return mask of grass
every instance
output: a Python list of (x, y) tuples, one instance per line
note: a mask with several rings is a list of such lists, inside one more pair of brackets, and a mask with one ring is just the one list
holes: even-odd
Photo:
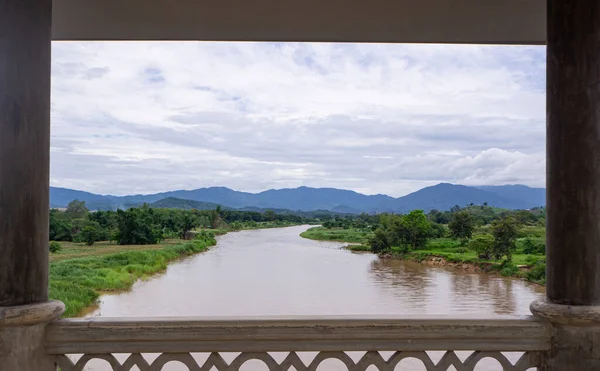
[(370, 246), (362, 244), (351, 244), (353, 245), (349, 245), (345, 246), (346, 249), (357, 252), (370, 252), (371, 250)]
[(62, 249), (55, 253), (50, 254), (50, 263), (55, 262), (87, 257), (102, 256), (109, 254), (134, 251), (160, 250), (166, 247), (180, 244), (186, 241), (178, 239), (168, 239), (159, 244), (153, 245), (120, 245), (113, 242), (105, 241), (96, 242), (93, 246), (88, 246), (83, 243), (65, 242), (60, 242)]
[[(328, 229), (323, 227), (313, 227), (300, 234), (300, 236), (309, 239), (325, 241), (333, 241), (366, 244), (369, 238), (372, 234), (372, 232), (367, 230), (362, 230), (351, 228), (347, 229), (337, 228)], [(359, 251), (365, 251), (364, 249)]]
[(145, 278), (165, 270), (169, 262), (204, 251), (217, 243), (212, 233), (204, 233), (189, 241), (180, 241), (171, 240), (159, 245), (133, 246), (123, 246), (106, 243), (98, 243), (91, 247), (78, 244), (64, 244), (61, 252), (53, 254), (50, 266), (50, 297), (63, 302), (66, 306), (65, 317), (76, 316), (86, 308), (95, 303), (101, 292), (127, 290), (139, 279)]
[(94, 304), (102, 292), (118, 291), (130, 289), (137, 280), (146, 278), (165, 270), (169, 262), (204, 251), (217, 243), (214, 236), (222, 235), (234, 230), (273, 228), (295, 225), (294, 223), (272, 221), (274, 222), (242, 223), (234, 228), (228, 228), (204, 230), (198, 230), (195, 239), (188, 241), (177, 239), (168, 239), (159, 244), (151, 245), (121, 245), (106, 241), (96, 242), (93, 246), (88, 246), (82, 243), (60, 242), (61, 250), (55, 253), (50, 254), (50, 297), (63, 302), (66, 306), (65, 317), (72, 317), (78, 315), (87, 308)]
[(467, 264), (476, 266), (485, 272), (497, 272), (504, 276), (523, 278), (529, 281), (541, 284), (545, 284), (545, 256), (541, 255), (532, 255), (517, 253), (513, 254), (511, 261), (501, 261), (480, 259), (476, 253), (463, 247), (444, 247), (443, 239), (435, 239), (430, 242), (426, 248), (422, 250), (412, 251), (405, 254), (394, 254), (403, 258), (418, 261), (423, 261), (433, 257), (439, 257), (451, 263), (462, 264)]
[[(479, 258), (477, 253), (462, 246), (459, 241), (448, 238), (442, 238), (430, 239), (424, 249), (404, 253), (400, 247), (393, 247), (391, 253), (393, 257), (421, 262), (434, 257), (439, 257), (450, 263), (474, 265), (487, 272), (497, 272), (504, 276), (518, 277), (541, 284), (545, 284), (545, 255), (532, 255), (523, 253), (523, 245), (526, 238), (541, 243), (545, 242), (545, 231), (543, 227), (532, 226), (523, 228), (520, 232), (521, 237), (517, 241), (517, 249), (510, 262), (505, 261), (485, 260)], [(370, 247), (366, 243), (371, 232), (361, 231), (354, 229), (328, 229), (321, 227), (315, 227), (303, 232), (301, 236), (309, 239), (359, 243), (359, 245), (350, 245), (345, 247), (353, 251), (370, 251)], [(485, 232), (478, 229), (478, 233)]]

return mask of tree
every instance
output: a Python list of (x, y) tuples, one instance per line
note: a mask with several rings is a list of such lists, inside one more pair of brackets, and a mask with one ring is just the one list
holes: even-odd
[(72, 226), (70, 222), (60, 219), (59, 215), (62, 214), (57, 209), (51, 209), (49, 215), (49, 239), (53, 241), (72, 241), (72, 236), (71, 232), (72, 230)]
[(266, 221), (274, 221), (276, 217), (276, 215), (274, 211), (269, 209), (264, 212), (264, 217)]
[(533, 224), (538, 220), (538, 216), (536, 216), (533, 212), (526, 210), (520, 210), (515, 213), (515, 218), (518, 223), (524, 225), (529, 224)]
[(109, 230), (113, 230), (117, 228), (116, 215), (115, 211), (97, 211), (88, 213), (88, 218), (90, 221), (94, 221), (98, 223), (101, 228)]
[(518, 234), (517, 222), (510, 216), (506, 216), (496, 220), (492, 223), (492, 234), (494, 238), (492, 253), (495, 259), (498, 260), (505, 256), (509, 262), (512, 258), (512, 254), (516, 249), (516, 241)]
[(322, 226), (327, 229), (332, 229), (334, 226), (334, 222), (329, 220), (324, 222), (323, 221)]
[(88, 224), (81, 229), (80, 233), (81, 239), (89, 246), (93, 246), (94, 242), (98, 240), (98, 232), (97, 228), (93, 225), (92, 224)]
[(431, 225), (429, 236), (431, 238), (441, 238), (445, 236), (447, 232), (445, 227), (441, 224), (433, 222), (429, 224)]
[(133, 208), (126, 211), (121, 210), (117, 210), (117, 216), (118, 232), (116, 236), (120, 245), (137, 245), (156, 244), (163, 236), (159, 226), (153, 223), (154, 214), (153, 209), (147, 207)]
[(450, 236), (455, 239), (460, 240), (462, 246), (466, 245), (469, 239), (472, 238), (472, 234), (474, 229), (474, 221), (469, 212), (465, 210), (453, 213), (451, 220), (448, 225), (450, 232)]
[(188, 234), (193, 228), (197, 226), (198, 219), (190, 212), (182, 212), (178, 225), (180, 233), (180, 238), (184, 239), (188, 239), (189, 235)]
[(377, 228), (374, 232), (373, 236), (369, 239), (368, 243), (370, 247), (372, 252), (377, 254), (385, 252), (390, 250), (392, 246), (393, 242), (393, 237), (390, 230), (388, 230), (381, 228)]
[(403, 217), (397, 232), (399, 238), (402, 243), (412, 249), (417, 249), (425, 247), (430, 234), (431, 226), (426, 216), (422, 210), (413, 210), (407, 215)]
[(478, 236), (468, 242), (468, 248), (473, 251), (475, 251), (480, 259), (491, 259), (494, 241), (493, 237), (487, 234), (485, 235)]
[(450, 218), (450, 213), (448, 212), (441, 212), (435, 209), (432, 209), (428, 214), (428, 220), (433, 223), (443, 224), (447, 224), (449, 222)]
[(222, 220), (221, 216), (222, 210), (221, 206), (219, 204), (215, 209), (211, 211), (209, 218), (210, 218), (211, 228), (215, 229), (218, 227)]
[(85, 201), (73, 200), (68, 205), (65, 212), (71, 219), (76, 219), (83, 218), (87, 215), (89, 211), (85, 204)]

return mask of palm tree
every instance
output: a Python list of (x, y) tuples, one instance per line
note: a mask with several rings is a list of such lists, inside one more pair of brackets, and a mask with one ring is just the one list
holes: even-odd
[(221, 217), (222, 209), (220, 205), (219, 205), (215, 208), (216, 209), (211, 211), (210, 216), (211, 229), (216, 229), (219, 225), (221, 221)]

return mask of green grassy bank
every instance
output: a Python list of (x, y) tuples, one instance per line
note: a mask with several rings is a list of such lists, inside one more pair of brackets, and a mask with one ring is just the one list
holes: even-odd
[(196, 236), (194, 240), (186, 241), (180, 241), (170, 240), (160, 245), (131, 246), (100, 243), (88, 247), (81, 244), (65, 244), (59, 254), (52, 254), (50, 266), (50, 297), (63, 302), (66, 306), (65, 317), (77, 316), (85, 309), (95, 303), (101, 292), (125, 290), (129, 289), (136, 281), (165, 270), (169, 262), (204, 251), (216, 244), (215, 234), (211, 232), (205, 232)]
[[(390, 253), (384, 255), (388, 257), (414, 261), (432, 265), (448, 265), (472, 268), (484, 272), (492, 273), (521, 278), (540, 284), (545, 284), (545, 255), (524, 253), (526, 239), (542, 239), (544, 232), (542, 228), (533, 227), (522, 229), (521, 236), (517, 241), (517, 249), (513, 255), (511, 261), (499, 261), (480, 259), (475, 251), (470, 250), (460, 244), (460, 242), (449, 238), (433, 238), (428, 240), (426, 246), (422, 249), (405, 252), (399, 247), (393, 247)], [(334, 228), (314, 227), (300, 234), (305, 238), (317, 240), (346, 242), (359, 244), (350, 244), (346, 248), (353, 251), (371, 251), (367, 241), (372, 235), (371, 231), (352, 228)], [(444, 259), (441, 263), (438, 258)]]
[(121, 245), (107, 241), (100, 241), (89, 247), (85, 243), (61, 242), (61, 249), (50, 255), (50, 297), (63, 302), (66, 306), (65, 317), (71, 317), (79, 315), (86, 309), (95, 304), (102, 292), (120, 291), (130, 289), (137, 280), (146, 278), (165, 270), (170, 262), (182, 258), (205, 251), (216, 244), (215, 236), (241, 230), (277, 228), (299, 225), (296, 223), (285, 221), (270, 221), (266, 222), (233, 223), (226, 228), (197, 230), (193, 240), (168, 239), (158, 244), (148, 245)]
[[(366, 244), (369, 238), (372, 234), (372, 232), (368, 230), (361, 230), (354, 228), (333, 228), (329, 229), (322, 227), (313, 227), (300, 234), (303, 237), (309, 239), (325, 241), (333, 241), (353, 243), (362, 244)], [(354, 245), (355, 248), (359, 245)]]

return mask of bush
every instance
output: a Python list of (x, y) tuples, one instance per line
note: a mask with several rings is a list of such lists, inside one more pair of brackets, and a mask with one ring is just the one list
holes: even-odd
[(543, 263), (545, 263), (545, 257), (541, 256), (536, 256), (528, 255), (527, 257), (526, 255), (525, 261), (528, 265), (532, 266), (540, 262)]
[(52, 253), (56, 253), (63, 249), (60, 243), (56, 241), (50, 241), (49, 246), (49, 251)]
[(474, 221), (473, 219), (467, 210), (465, 210), (454, 213), (448, 225), (450, 232), (450, 236), (453, 238), (461, 241), (461, 245), (466, 245), (468, 241), (472, 238), (474, 227)]
[(380, 229), (375, 230), (374, 235), (369, 239), (368, 243), (372, 252), (377, 253), (375, 254), (386, 252), (390, 250), (392, 246), (392, 242), (393, 238), (388, 230)]
[(545, 254), (545, 250), (546, 246), (543, 242), (535, 241), (532, 239), (528, 237), (523, 242), (523, 253), (526, 254)]
[(490, 259), (492, 252), (494, 240), (492, 236), (485, 234), (487, 235), (481, 235), (474, 238), (468, 243), (468, 248), (473, 251), (477, 253), (480, 259)]
[(506, 256), (506, 260), (510, 261), (512, 258), (512, 254), (516, 249), (516, 240), (519, 232), (517, 224), (511, 216), (507, 216), (496, 220), (492, 224), (492, 233), (494, 240), (492, 247), (492, 251), (493, 257), (497, 260), (499, 260)]
[(509, 261), (504, 261), (500, 269), (500, 274), (504, 276), (513, 276), (517, 275), (519, 271), (518, 267)]
[(539, 283), (545, 283), (546, 271), (546, 266), (545, 262), (541, 261), (539, 261), (535, 263), (535, 264), (526, 274), (526, 278), (531, 281)]
[[(169, 230), (165, 228), (164, 230), (163, 228), (163, 238), (166, 239), (176, 239), (180, 237), (180, 236), (179, 232)], [(116, 239), (117, 238), (113, 239), (116, 240)]]
[(441, 238), (445, 236), (447, 232), (446, 228), (442, 225), (437, 223), (431, 223), (430, 236), (432, 238)]
[(81, 238), (88, 246), (92, 246), (97, 239), (98, 239), (98, 232), (94, 225), (88, 225), (84, 227), (83, 227), (80, 233), (81, 237)]

